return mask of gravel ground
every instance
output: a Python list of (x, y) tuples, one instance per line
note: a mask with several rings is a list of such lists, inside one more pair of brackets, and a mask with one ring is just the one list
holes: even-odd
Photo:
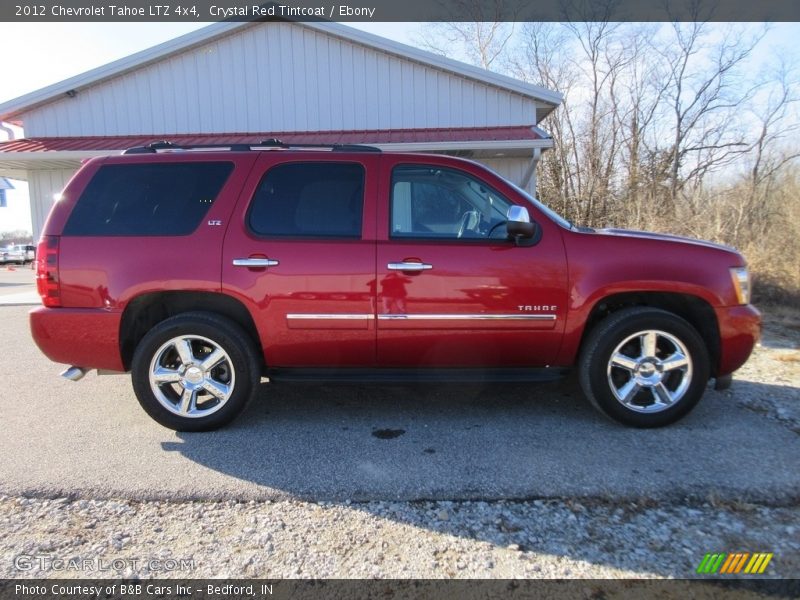
[[(796, 433), (800, 434), (800, 311), (786, 309), (771, 311), (765, 315), (763, 339), (749, 360), (734, 376), (735, 396), (740, 404), (769, 418), (780, 422)], [(756, 384), (768, 384), (769, 394), (755, 393)]]
[[(0, 496), (0, 578), (41, 577), (96, 577), (431, 578), (557, 578), (690, 577), (706, 552), (774, 552), (766, 577), (800, 577), (800, 506), (751, 504), (712, 497), (703, 500), (616, 502), (608, 499), (503, 501), (315, 503), (289, 500), (269, 502), (149, 501), (32, 498)], [(749, 363), (736, 376), (734, 400), (800, 434), (800, 329), (796, 314), (788, 312), (768, 320), (764, 340)], [(797, 469), (797, 465), (759, 465), (757, 455), (749, 468)]]
[[(56, 576), (127, 577), (397, 578), (512, 578), (519, 577), (556, 578), (691, 577), (705, 552), (727, 550), (775, 552), (766, 574), (773, 577), (797, 576), (800, 571), (799, 507), (731, 506), (711, 502), (693, 506), (660, 506), (651, 502), (618, 504), (559, 501), (372, 503), (347, 504), (286, 502), (150, 502), (1, 498), (0, 509), (0, 578)], [(86, 560), (94, 572), (70, 568), (69, 561), (82, 565)], [(49, 563), (54, 558), (67, 564)]]

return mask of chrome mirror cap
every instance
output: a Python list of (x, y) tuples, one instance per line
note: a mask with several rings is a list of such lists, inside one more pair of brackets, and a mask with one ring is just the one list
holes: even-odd
[(512, 222), (530, 223), (530, 217), (527, 209), (524, 207), (516, 205), (509, 206), (507, 213), (507, 221)]
[(533, 239), (536, 234), (537, 226), (531, 222), (527, 208), (513, 204), (507, 211), (507, 221), (506, 226), (508, 235), (516, 240), (519, 245), (521, 239)]

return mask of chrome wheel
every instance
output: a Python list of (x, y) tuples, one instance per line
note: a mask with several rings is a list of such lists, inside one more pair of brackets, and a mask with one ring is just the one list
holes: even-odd
[(170, 412), (183, 417), (196, 418), (205, 417), (218, 411), (226, 404), (234, 390), (235, 380), (235, 371), (228, 353), (213, 341), (205, 337), (193, 335), (182, 335), (171, 339), (160, 346), (151, 359), (148, 375), (150, 387), (157, 401)]
[(668, 409), (683, 398), (691, 384), (693, 369), (691, 356), (686, 347), (678, 338), (671, 334), (660, 330), (644, 330), (629, 336), (616, 346), (610, 356), (607, 367), (607, 378), (610, 389), (617, 401), (627, 408), (640, 413), (656, 413)]

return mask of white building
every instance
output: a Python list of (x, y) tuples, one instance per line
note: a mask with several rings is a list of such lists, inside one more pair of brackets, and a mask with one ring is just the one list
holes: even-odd
[(535, 191), (535, 167), (541, 152), (552, 146), (552, 140), (536, 125), (561, 102), (561, 94), (334, 23), (304, 22), (267, 22), (259, 23), (218, 23), (0, 105), (0, 121), (24, 128), (24, 138), (0, 143), (0, 176), (29, 181), (34, 239), (38, 237), (53, 199), (85, 158), (113, 153), (162, 139), (178, 143), (254, 143), (270, 137), (293, 143), (364, 143), (391, 150), (455, 153), (477, 159), (531, 191)]

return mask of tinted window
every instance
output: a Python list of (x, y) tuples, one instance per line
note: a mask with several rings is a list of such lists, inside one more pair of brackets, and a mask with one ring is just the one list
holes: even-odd
[(394, 168), (392, 179), (391, 218), (390, 229), (392, 238), (486, 239), (491, 238), (499, 239), (507, 237), (505, 222), (507, 211), (511, 204), (508, 200), (479, 180), (461, 171), (430, 166), (403, 166)]
[(194, 231), (213, 203), (233, 168), (233, 164), (228, 162), (194, 162), (182, 163), (107, 165), (100, 168), (79, 199), (65, 227), (64, 235), (103, 236), (161, 236), (186, 235)]
[(248, 218), (250, 229), (259, 235), (282, 237), (335, 237), (360, 238), (361, 232), (364, 189), (364, 169), (360, 164), (346, 163), (317, 162), (313, 163), (289, 163), (276, 166), (266, 173), (254, 196)]

